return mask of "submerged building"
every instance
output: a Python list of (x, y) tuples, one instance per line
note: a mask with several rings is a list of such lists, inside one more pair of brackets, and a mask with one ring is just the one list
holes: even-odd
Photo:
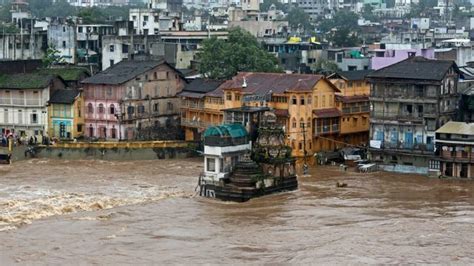
[(434, 154), (434, 145), (435, 131), (447, 122), (454, 119), (458, 100), (457, 84), (459, 77), (459, 72), (454, 61), (431, 60), (421, 57), (412, 57), (403, 61), (378, 70), (368, 75), (368, 79), (371, 84), (370, 105), (370, 149), (371, 159), (380, 163), (385, 170), (394, 171), (427, 173), (429, 161)]

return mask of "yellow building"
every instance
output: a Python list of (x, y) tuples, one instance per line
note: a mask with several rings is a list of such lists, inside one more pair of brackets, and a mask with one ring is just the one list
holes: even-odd
[(84, 133), (84, 121), (83, 102), (82, 93), (78, 90), (72, 89), (55, 90), (50, 98), (48, 107), (49, 131), (48, 133), (51, 138), (66, 139), (72, 139), (82, 137)]
[(369, 117), (370, 111), (369, 102), (370, 86), (364, 77), (372, 72), (372, 70), (362, 70), (358, 71), (344, 71), (330, 75), (328, 78), (335, 86), (339, 88), (341, 92), (336, 95), (335, 103), (337, 108), (341, 113), (341, 126), (340, 133), (342, 142), (358, 145), (367, 144), (369, 137)]
[[(352, 136), (360, 133), (358, 129), (354, 129), (351, 124), (347, 123), (342, 124), (343, 106), (338, 99), (343, 92), (322, 75), (268, 73), (240, 72), (230, 80), (224, 82), (194, 81), (189, 84), (180, 95), (182, 100), (181, 113), (181, 121), (186, 133), (186, 140), (200, 140), (200, 134), (207, 126), (225, 123), (223, 115), (225, 111), (245, 106), (262, 107), (269, 107), (274, 111), (277, 117), (277, 122), (283, 126), (287, 134), (287, 144), (293, 148), (293, 155), (300, 157), (304, 156), (304, 150), (310, 156), (319, 151), (331, 151), (343, 147), (346, 139), (352, 140), (360, 138)], [(353, 115), (363, 115), (355, 112)], [(361, 116), (360, 121), (364, 121)]]
[(190, 141), (197, 141), (201, 140), (201, 134), (207, 127), (221, 124), (223, 119), (223, 114), (221, 110), (224, 109), (224, 103), (222, 93), (222, 91), (217, 91), (219, 86), (224, 82), (222, 81), (209, 80), (199, 79), (195, 79), (185, 86), (185, 88), (178, 95), (181, 99), (181, 124), (185, 131), (185, 140)]

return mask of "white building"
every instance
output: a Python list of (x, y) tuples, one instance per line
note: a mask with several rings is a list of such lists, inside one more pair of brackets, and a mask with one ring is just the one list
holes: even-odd
[(29, 136), (41, 135), (48, 130), (48, 113), (47, 105), (52, 91), (65, 88), (64, 81), (58, 77), (43, 75), (28, 73), (30, 74), (21, 74), (5, 75), (0, 84), (0, 128), (2, 133), (15, 133), (21, 136)]
[(51, 22), (48, 28), (48, 46), (54, 48), (59, 51), (59, 54), (65, 63), (71, 64), (75, 64), (77, 61), (76, 54), (77, 54), (76, 31), (76, 27), (74, 24), (63, 21), (56, 20)]

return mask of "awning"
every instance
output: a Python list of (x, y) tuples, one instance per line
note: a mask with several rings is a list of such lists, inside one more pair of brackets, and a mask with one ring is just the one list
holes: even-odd
[(336, 108), (326, 108), (328, 109), (323, 109), (313, 110), (313, 114), (317, 117), (315, 118), (324, 118), (337, 117), (341, 116), (341, 112)]
[(289, 117), (289, 113), (287, 109), (275, 109), (274, 112), (276, 116), (285, 117)]

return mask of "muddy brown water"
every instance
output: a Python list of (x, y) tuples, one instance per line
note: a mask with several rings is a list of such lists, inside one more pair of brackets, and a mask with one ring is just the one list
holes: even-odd
[[(382, 173), (361, 174), (341, 171), (337, 168), (323, 167), (311, 169), (311, 176), (298, 179), (301, 187), (297, 191), (267, 196), (241, 204), (216, 201), (195, 196), (196, 177), (202, 169), (201, 160), (187, 160), (139, 161), (129, 162), (34, 160), (19, 162), (11, 166), (0, 166), (0, 265), (19, 264), (187, 264), (209, 263), (214, 264), (278, 263), (288, 264), (437, 263), (474, 264), (474, 182), (459, 180), (446, 180), (430, 179), (423, 176)], [(336, 182), (348, 183), (348, 188), (336, 188)]]

